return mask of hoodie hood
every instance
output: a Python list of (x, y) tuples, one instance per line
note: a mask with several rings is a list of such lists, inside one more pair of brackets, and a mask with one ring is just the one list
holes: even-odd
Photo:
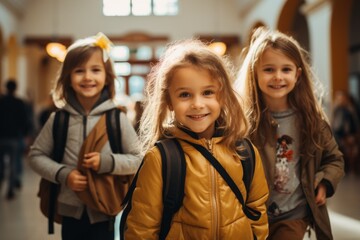
[[(94, 105), (92, 109), (89, 114), (90, 115), (99, 115), (103, 114), (103, 112), (111, 109), (115, 107), (117, 107), (116, 106), (115, 102), (111, 99), (109, 98), (109, 94), (107, 89), (105, 87), (98, 100)], [(62, 108), (72, 114), (86, 116), (85, 111), (82, 106), (77, 99), (74, 92), (72, 90), (68, 98), (68, 103), (67, 101), (66, 105)]]

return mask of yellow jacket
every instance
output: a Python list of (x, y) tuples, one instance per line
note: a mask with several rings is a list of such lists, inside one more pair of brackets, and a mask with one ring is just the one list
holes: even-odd
[[(172, 134), (179, 139), (185, 153), (186, 165), (186, 172), (183, 203), (178, 212), (174, 215), (170, 229), (166, 239), (186, 240), (191, 239), (199, 240), (204, 239), (230, 239), (252, 240), (254, 233), (258, 239), (266, 239), (268, 232), (268, 226), (265, 203), (268, 197), (268, 188), (261, 161), (258, 151), (254, 147), (256, 159), (254, 176), (248, 195), (242, 179), (243, 175), (240, 159), (236, 154), (220, 143), (221, 137), (215, 137), (209, 140), (193, 138), (179, 129), (175, 129)], [(158, 239), (163, 208), (162, 197), (162, 187), (163, 183), (160, 152), (155, 146), (145, 154), (143, 165), (140, 170), (131, 201), (131, 209), (126, 219), (125, 232), (125, 239), (133, 240), (138, 239)], [(195, 149), (187, 143), (180, 140), (186, 140), (207, 147), (211, 145), (211, 152), (227, 171), (239, 188), (243, 196), (247, 196), (247, 205), (261, 212), (262, 216), (258, 221), (253, 222), (246, 217), (242, 210), (242, 206), (228, 185), (211, 164)]]

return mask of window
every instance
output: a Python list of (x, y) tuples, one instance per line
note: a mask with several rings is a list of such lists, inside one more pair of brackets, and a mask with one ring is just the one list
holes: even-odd
[(106, 16), (148, 16), (152, 15), (159, 16), (172, 16), (178, 14), (178, 0), (103, 0), (103, 14)]
[(143, 96), (143, 91), (145, 84), (145, 79), (146, 75), (150, 72), (150, 63), (157, 61), (154, 57), (154, 50), (152, 46), (142, 43), (134, 45), (135, 44), (126, 45), (120, 44), (115, 46), (112, 50), (110, 54), (114, 61), (114, 70), (116, 74), (119, 81), (116, 84), (116, 94), (121, 96), (126, 95), (135, 101), (141, 99)]
[(116, 99), (126, 106), (126, 102), (134, 102), (142, 99), (147, 76), (151, 70), (151, 66), (157, 63), (161, 54), (162, 54), (168, 41), (168, 36), (151, 36), (144, 33), (135, 32), (137, 33), (131, 33), (121, 36), (113, 37), (109, 37), (114, 45), (110, 53), (111, 58), (115, 61), (113, 65), (117, 79), (115, 87)]

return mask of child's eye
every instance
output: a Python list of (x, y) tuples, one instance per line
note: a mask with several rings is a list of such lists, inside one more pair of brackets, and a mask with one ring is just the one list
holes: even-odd
[(212, 90), (208, 90), (204, 91), (203, 95), (205, 95), (206, 96), (215, 94), (216, 93)]
[(283, 71), (286, 72), (291, 72), (293, 70), (290, 68), (284, 68)]
[(93, 70), (94, 72), (98, 72), (102, 70), (99, 68), (94, 68)]
[(187, 92), (183, 92), (179, 94), (179, 97), (184, 98), (191, 96), (189, 95), (191, 94)]
[(84, 72), (84, 70), (80, 68), (76, 68), (78, 69), (74, 69), (73, 72), (76, 73), (80, 73)]
[(264, 70), (265, 72), (269, 72), (270, 73), (274, 71), (274, 69), (272, 68), (265, 68)]

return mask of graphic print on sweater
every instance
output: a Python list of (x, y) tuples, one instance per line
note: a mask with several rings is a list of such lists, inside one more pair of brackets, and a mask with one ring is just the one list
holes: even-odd
[(283, 194), (289, 194), (290, 192), (286, 187), (286, 186), (290, 179), (290, 171), (289, 164), (293, 159), (293, 154), (294, 152), (292, 148), (293, 139), (290, 136), (286, 135), (282, 135), (281, 137), (277, 139), (277, 147), (276, 158), (275, 169), (274, 190), (276, 191)]

